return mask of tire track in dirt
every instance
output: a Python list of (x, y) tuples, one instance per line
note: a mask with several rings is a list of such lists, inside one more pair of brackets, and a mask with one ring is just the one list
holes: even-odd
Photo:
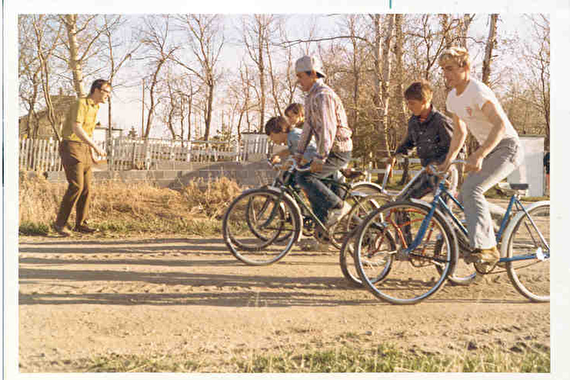
[(91, 237), (87, 239), (27, 238), (19, 240), (19, 288), (20, 368), (21, 372), (72, 371), (76, 363), (101, 355), (115, 354), (187, 356), (194, 355), (221, 366), (211, 368), (215, 372), (232, 370), (229, 358), (287, 350), (330, 348), (351, 344), (364, 348), (390, 343), (409, 351), (455, 354), (487, 348), (506, 351), (537, 347), (550, 348), (550, 304), (532, 304), (515, 291), (505, 274), (488, 276), (469, 286), (447, 286), (431, 298), (418, 305), (396, 306), (380, 302), (365, 290), (354, 288), (343, 278), (338, 263), (338, 252), (302, 252), (295, 250), (278, 263), (268, 267), (251, 267), (241, 264), (228, 252), (220, 239), (170, 237), (114, 239)]

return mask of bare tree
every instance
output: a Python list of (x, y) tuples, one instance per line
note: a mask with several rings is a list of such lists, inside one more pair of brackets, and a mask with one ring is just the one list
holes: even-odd
[(211, 127), (215, 90), (220, 74), (217, 70), (217, 66), (223, 46), (224, 46), (225, 38), (222, 27), (222, 16), (215, 15), (188, 14), (177, 18), (178, 22), (183, 26), (186, 31), (191, 52), (198, 63), (199, 69), (186, 64), (179, 58), (175, 56), (175, 61), (183, 67), (187, 69), (201, 80), (206, 90), (206, 100), (204, 110), (205, 131), (204, 138), (206, 141), (209, 139)]
[(389, 14), (385, 15), (383, 24), (379, 14), (374, 14), (369, 16), (372, 21), (374, 33), (373, 46), (374, 68), (374, 86), (375, 90), (374, 99), (374, 106), (377, 118), (376, 122), (376, 126), (378, 133), (377, 158), (389, 157), (389, 148), (387, 139), (387, 135), (389, 104), (389, 94), (391, 63), (390, 62), (390, 54), (394, 25), (394, 14)]
[(75, 14), (60, 15), (60, 19), (66, 30), (67, 34), (67, 38), (65, 45), (68, 51), (68, 57), (58, 56), (65, 61), (66, 61), (72, 74), (72, 83), (78, 97), (84, 97), (88, 94), (85, 91), (83, 83), (84, 78), (83, 67), (87, 65), (87, 61), (94, 56), (98, 55), (100, 48), (97, 44), (102, 31), (96, 27), (94, 21), (97, 15), (79, 16)]
[(32, 25), (32, 16), (28, 15), (20, 15), (18, 18), (19, 54), (18, 58), (19, 68), (18, 72), (19, 76), (19, 94), (20, 100), (27, 112), (26, 124), (20, 134), (33, 138), (37, 137), (39, 127), (39, 123), (36, 112), (36, 107), (38, 103), (39, 99), (41, 83), (41, 67), (36, 50), (36, 46), (34, 40), (34, 31)]
[[(32, 27), (34, 31), (37, 55), (41, 69), (41, 77), (42, 89), (46, 105), (47, 117), (57, 139), (61, 141), (60, 132), (58, 127), (59, 121), (56, 117), (50, 94), (50, 78), (51, 74), (50, 61), (53, 54), (59, 42), (62, 31), (62, 27), (60, 23), (56, 29), (49, 22), (49, 17), (45, 15), (34, 15), (32, 18)], [(51, 41), (46, 41), (46, 31), (53, 31)]]
[(493, 50), (497, 43), (497, 28), (498, 14), (491, 14), (489, 20), (489, 32), (485, 49), (485, 54), (483, 62), (482, 73), (482, 82), (489, 86), (491, 72), (491, 65), (493, 57)]
[[(119, 71), (123, 66), (141, 46), (140, 42), (132, 44), (130, 43), (126, 43), (126, 48), (120, 48), (125, 45), (125, 41), (119, 40), (117, 38), (118, 31), (126, 24), (123, 16), (119, 15), (105, 15), (102, 31), (105, 41), (105, 49), (109, 65), (109, 75), (107, 79), (114, 89), (119, 85), (115, 80)], [(110, 97), (108, 101), (108, 138), (112, 138), (112, 97)]]
[(544, 128), (542, 132), (546, 135), (545, 144), (548, 147), (550, 143), (550, 21), (547, 15), (539, 15), (527, 16), (533, 26), (533, 43), (527, 43), (525, 50), (525, 60), (528, 68), (532, 74), (526, 80), (532, 96), (528, 97), (528, 101), (532, 107), (536, 109), (542, 116), (544, 123)]
[(157, 98), (158, 87), (160, 79), (160, 72), (168, 60), (172, 58), (174, 53), (179, 47), (169, 45), (170, 25), (170, 18), (168, 15), (160, 16), (153, 15), (144, 17), (143, 22), (145, 27), (141, 30), (142, 38), (141, 42), (146, 48), (151, 69), (150, 78), (148, 86), (149, 100), (148, 114), (146, 124), (143, 128), (144, 132), (142, 138), (149, 138), (151, 128), (157, 105), (159, 101)]
[[(259, 132), (262, 132), (266, 110), (267, 85), (266, 81), (268, 72), (272, 74), (270, 47), (271, 37), (278, 29), (278, 19), (273, 15), (266, 15), (254, 14), (256, 15), (246, 16), (242, 19), (243, 37), (243, 42), (249, 57), (255, 64), (258, 72), (259, 88), (258, 92), (259, 106)], [(271, 84), (274, 97), (275, 97), (275, 81), (273, 80)]]

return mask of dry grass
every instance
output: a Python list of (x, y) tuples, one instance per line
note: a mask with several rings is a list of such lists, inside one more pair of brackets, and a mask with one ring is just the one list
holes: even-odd
[(433, 373), (437, 372), (456, 373), (466, 372), (509, 373), (547, 373), (551, 372), (550, 357), (550, 350), (543, 349), (531, 349), (520, 352), (503, 352), (491, 349), (475, 352), (466, 352), (453, 355), (447, 355), (413, 352), (397, 349), (389, 345), (381, 345), (372, 349), (355, 346), (349, 346), (333, 349), (320, 350), (299, 348), (277, 354), (253, 352), (248, 350), (238, 351), (228, 354), (226, 360), (213, 362), (204, 357), (198, 358), (193, 353), (177, 356), (142, 356), (113, 354), (75, 361), (70, 363), (72, 371), (83, 372), (190, 372), (196, 373), (211, 372), (244, 373), (391, 373), (398, 372)]
[[(93, 196), (90, 208), (89, 219), (90, 224), (100, 228), (102, 232), (121, 235), (153, 232), (158, 233), (190, 233), (205, 234), (219, 232), (220, 219), (229, 204), (242, 190), (237, 183), (226, 178), (222, 178), (207, 184), (192, 182), (180, 191), (164, 188), (158, 188), (147, 182), (129, 184), (115, 181), (93, 184)], [(19, 199), (19, 225), (21, 234), (49, 234), (51, 224), (54, 220), (62, 198), (67, 188), (67, 184), (54, 184), (41, 177), (32, 177), (22, 174), (20, 178)], [(75, 219), (74, 211), (68, 221), (71, 226)]]

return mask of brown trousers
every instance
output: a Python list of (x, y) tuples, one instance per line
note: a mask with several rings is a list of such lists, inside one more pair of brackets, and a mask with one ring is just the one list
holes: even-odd
[(87, 218), (91, 196), (90, 192), (92, 173), (91, 168), (92, 164), (91, 149), (89, 145), (79, 142), (68, 140), (63, 140), (60, 147), (60, 153), (69, 186), (63, 198), (57, 215), (56, 224), (63, 227), (67, 222), (73, 208), (76, 207), (76, 227), (82, 225)]

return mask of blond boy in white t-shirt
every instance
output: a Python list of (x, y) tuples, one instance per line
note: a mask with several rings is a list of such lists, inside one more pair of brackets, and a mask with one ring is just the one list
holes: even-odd
[(447, 170), (461, 149), (469, 132), (471, 132), (481, 146), (467, 158), (466, 170), (470, 172), (461, 188), (460, 197), (464, 207), (467, 220), (467, 228), (471, 247), (473, 251), (466, 261), (479, 263), (485, 266), (494, 266), (500, 258), (489, 208), (484, 196), (485, 192), (503, 179), (522, 163), (523, 151), (517, 134), (492, 90), (483, 83), (470, 76), (470, 56), (465, 48), (453, 47), (442, 52), (439, 59), (447, 85), (452, 88), (447, 98), (446, 106), (454, 122), (454, 131), (449, 151), (444, 162), (439, 166), (439, 170)]

